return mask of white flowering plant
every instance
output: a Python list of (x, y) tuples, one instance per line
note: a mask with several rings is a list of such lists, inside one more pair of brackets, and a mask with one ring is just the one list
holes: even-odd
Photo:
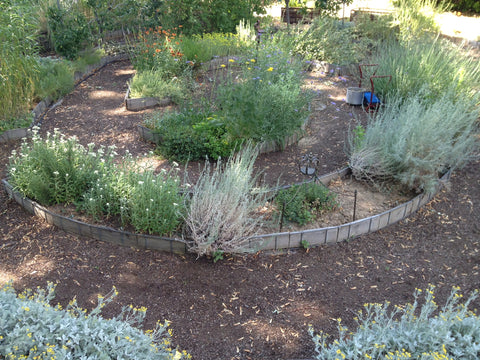
[(111, 319), (104, 319), (101, 315), (102, 308), (118, 294), (115, 288), (104, 297), (98, 296), (98, 305), (89, 313), (78, 306), (75, 300), (71, 301), (64, 310), (60, 305), (53, 306), (49, 304), (54, 297), (54, 285), (49, 283), (46, 290), (38, 288), (36, 292), (29, 290), (17, 295), (11, 283), (0, 288), (0, 358), (5, 360), (30, 359), (68, 360), (85, 359), (131, 359), (141, 360), (188, 359), (192, 357), (184, 351), (179, 351), (171, 346), (171, 331), (168, 327), (168, 320), (163, 323), (158, 322), (155, 329), (144, 331), (139, 328), (145, 317), (146, 309), (128, 306), (123, 309), (120, 315)]
[(314, 334), (314, 329), (309, 329), (314, 341), (317, 354), (316, 359), (328, 360), (387, 359), (393, 360), (410, 358), (414, 359), (457, 360), (455, 359), (473, 360), (478, 359), (480, 354), (480, 317), (473, 311), (469, 310), (469, 306), (478, 297), (478, 291), (474, 292), (464, 302), (458, 287), (454, 287), (444, 306), (439, 308), (434, 299), (434, 286), (430, 285), (426, 290), (417, 289), (414, 294), (414, 302), (401, 306), (396, 305), (392, 310), (388, 301), (383, 304), (364, 304), (364, 311), (359, 310), (359, 316), (355, 318), (357, 325), (357, 330), (353, 332), (341, 325), (341, 319), (337, 320), (338, 324), (339, 338), (328, 344), (328, 335), (324, 333)]

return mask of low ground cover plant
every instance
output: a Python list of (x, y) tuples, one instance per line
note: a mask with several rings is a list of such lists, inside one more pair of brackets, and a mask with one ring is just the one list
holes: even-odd
[(298, 185), (294, 185), (286, 189), (280, 190), (277, 194), (274, 201), (278, 210), (281, 214), (282, 219), (294, 222), (303, 225), (315, 219), (320, 214), (324, 212), (329, 211), (337, 207), (336, 194), (332, 192), (321, 183), (313, 182)]
[(46, 290), (38, 288), (36, 292), (29, 290), (17, 295), (11, 283), (0, 288), (0, 306), (3, 310), (0, 314), (0, 357), (11, 360), (16, 359), (69, 359), (73, 360), (86, 359), (128, 358), (143, 359), (188, 359), (192, 357), (184, 351), (176, 350), (171, 344), (171, 332), (168, 328), (168, 321), (162, 324), (158, 322), (155, 329), (145, 332), (140, 329), (146, 313), (146, 308), (125, 307), (119, 315), (111, 319), (106, 319), (101, 316), (102, 308), (118, 294), (115, 289), (105, 297), (99, 296), (97, 306), (89, 313), (78, 306), (74, 298), (64, 310), (60, 305), (53, 306), (51, 303), (54, 297), (55, 286), (49, 282)]
[(415, 302), (404, 305), (396, 305), (392, 308), (387, 300), (384, 304), (366, 304), (355, 319), (357, 326), (352, 332), (341, 324), (341, 319), (337, 319), (339, 336), (332, 342), (326, 333), (314, 334), (314, 329), (309, 329), (316, 346), (316, 359), (322, 360), (347, 359), (351, 360), (364, 359), (404, 359), (408, 358), (425, 360), (430, 359), (460, 359), (473, 360), (478, 358), (480, 335), (480, 319), (475, 311), (468, 308), (478, 295), (477, 291), (473, 293), (465, 300), (459, 292), (459, 288), (453, 288), (451, 293), (444, 306), (440, 307), (435, 302), (434, 287), (431, 286), (425, 290), (417, 289), (414, 294)]

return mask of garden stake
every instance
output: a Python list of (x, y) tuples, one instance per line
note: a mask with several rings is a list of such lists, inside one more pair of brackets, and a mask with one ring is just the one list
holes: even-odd
[(357, 190), (354, 190), (354, 199), (353, 216), (353, 222), (355, 221), (356, 217), (356, 213), (357, 197)]

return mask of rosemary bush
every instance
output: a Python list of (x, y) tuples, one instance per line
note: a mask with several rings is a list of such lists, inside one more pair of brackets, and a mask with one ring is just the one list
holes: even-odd
[(463, 165), (474, 156), (479, 147), (478, 138), (479, 129), (477, 120), (480, 114), (478, 99), (466, 99), (455, 101), (452, 92), (447, 92), (434, 101), (426, 104), (421, 101), (425, 96), (421, 93), (403, 100), (390, 98), (377, 114), (370, 116), (368, 124), (360, 139), (355, 139), (355, 133), (351, 133), (349, 163), (355, 176), (362, 179), (377, 180), (393, 179), (410, 189), (432, 192), (439, 181), (439, 176), (449, 169), (454, 169)]
[(247, 252), (255, 250), (248, 247), (250, 237), (255, 234), (256, 226), (263, 220), (256, 211), (264, 203), (266, 191), (256, 188), (253, 174), (255, 162), (258, 152), (251, 144), (247, 144), (241, 151), (229, 158), (225, 165), (218, 162), (215, 168), (211, 170), (208, 161), (197, 183), (192, 190), (192, 196), (188, 203), (185, 217), (186, 233), (189, 243), (189, 250), (199, 255), (217, 255), (224, 252), (229, 253)]
[(149, 70), (147, 70), (136, 73), (129, 84), (130, 88), (130, 98), (156, 97), (162, 99), (167, 97), (171, 99), (173, 102), (178, 104), (188, 96), (188, 88), (186, 84), (186, 78), (181, 78), (175, 77), (167, 79), (161, 72)]
[(97, 306), (89, 313), (78, 306), (73, 299), (64, 310), (60, 305), (52, 306), (50, 304), (54, 297), (55, 286), (49, 283), (46, 290), (38, 289), (35, 293), (29, 290), (17, 295), (10, 283), (0, 288), (0, 357), (7, 360), (20, 359), (69, 359), (73, 360), (88, 359), (187, 359), (192, 358), (185, 351), (181, 352), (171, 347), (171, 330), (167, 329), (168, 321), (163, 324), (158, 322), (155, 329), (144, 332), (139, 329), (144, 319), (146, 308), (125, 307), (118, 316), (107, 320), (101, 316), (101, 309), (117, 295), (115, 288), (105, 297), (99, 296)]
[[(316, 334), (310, 329), (315, 345), (317, 355), (316, 359), (323, 360), (346, 359), (352, 360), (367, 359), (403, 359), (408, 358), (424, 360), (431, 359), (458, 359), (473, 360), (478, 359), (480, 336), (480, 319), (476, 313), (468, 309), (469, 305), (477, 298), (478, 292), (474, 292), (464, 302), (458, 288), (454, 288), (444, 306), (440, 308), (434, 301), (434, 287), (431, 286), (423, 291), (418, 288), (414, 294), (415, 299), (413, 303), (402, 306), (395, 305), (392, 310), (388, 301), (383, 304), (365, 304), (363, 309), (355, 319), (358, 328), (353, 332), (341, 325), (341, 319), (338, 319), (339, 338), (328, 344), (328, 335), (324, 333)], [(424, 300), (420, 299), (422, 293)]]
[(46, 99), (48, 96), (53, 102), (70, 92), (74, 87), (74, 74), (68, 62), (64, 60), (51, 58), (38, 58), (38, 74), (35, 89), (35, 95), (38, 100)]

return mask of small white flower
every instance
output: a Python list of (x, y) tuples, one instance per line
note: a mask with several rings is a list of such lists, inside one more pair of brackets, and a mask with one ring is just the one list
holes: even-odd
[(56, 177), (57, 175), (58, 177), (59, 173), (58, 171), (54, 171), (53, 173)]
[(145, 183), (142, 181), (138, 181), (139, 186), (140, 185), (143, 185)]

